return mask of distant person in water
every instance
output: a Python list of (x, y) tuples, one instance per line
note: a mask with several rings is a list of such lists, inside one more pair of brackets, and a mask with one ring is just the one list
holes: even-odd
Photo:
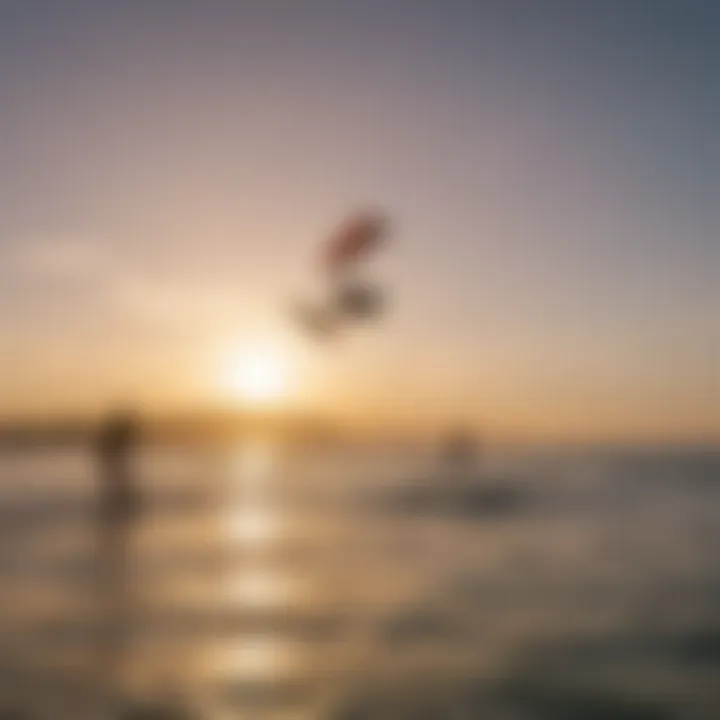
[(441, 459), (446, 470), (456, 473), (461, 472), (467, 472), (476, 469), (478, 454), (478, 446), (475, 436), (468, 430), (458, 426), (449, 432), (444, 441), (441, 455)]
[(129, 575), (129, 541), (140, 511), (140, 499), (135, 472), (135, 458), (139, 437), (139, 421), (131, 412), (120, 412), (110, 415), (101, 425), (95, 441), (95, 451), (99, 477), (98, 530), (98, 560), (100, 600), (105, 617), (105, 625), (100, 649), (104, 656), (103, 665), (109, 677), (114, 675), (118, 666), (122, 664), (123, 645), (130, 608)]
[(136, 417), (129, 412), (115, 413), (104, 421), (97, 436), (97, 453), (99, 464), (101, 501), (100, 506), (101, 520), (104, 526), (113, 528), (132, 522), (139, 509), (139, 499), (133, 469), (135, 451), (139, 437), (139, 423)]

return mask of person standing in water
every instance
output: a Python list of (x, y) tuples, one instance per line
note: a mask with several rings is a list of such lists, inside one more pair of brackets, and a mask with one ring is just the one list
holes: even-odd
[(135, 459), (139, 436), (139, 421), (131, 412), (119, 412), (111, 415), (102, 423), (95, 441), (95, 448), (99, 480), (98, 527), (98, 562), (100, 603), (103, 620), (101, 648), (103, 668), (108, 679), (114, 683), (116, 673), (121, 665), (124, 652), (124, 643), (130, 612), (129, 544), (140, 510), (140, 496), (135, 476)]
[(458, 426), (450, 431), (446, 436), (443, 443), (441, 457), (442, 463), (445, 470), (454, 474), (463, 474), (476, 470), (479, 452), (477, 442), (473, 433), (468, 429)]

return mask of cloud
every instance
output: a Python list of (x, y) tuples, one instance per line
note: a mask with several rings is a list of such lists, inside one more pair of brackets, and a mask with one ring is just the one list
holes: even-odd
[(135, 277), (115, 283), (112, 295), (112, 302), (119, 311), (133, 317), (144, 324), (175, 332), (179, 331), (187, 334), (225, 332), (234, 326), (238, 326), (248, 315), (248, 302), (234, 285), (182, 279)]
[(31, 240), (12, 244), (8, 253), (8, 262), (14, 272), (27, 276), (34, 276), (40, 278), (65, 279), (69, 280), (90, 279), (106, 274), (111, 268), (113, 259), (107, 245), (95, 239), (83, 238), (58, 238), (52, 239)]

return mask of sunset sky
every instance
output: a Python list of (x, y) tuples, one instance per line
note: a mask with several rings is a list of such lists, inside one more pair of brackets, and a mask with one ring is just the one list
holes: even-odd
[[(9, 414), (86, 410), (126, 401), (163, 409), (248, 402), (265, 387), (284, 407), (408, 423), (466, 420), (501, 430), (564, 436), (694, 439), (720, 436), (720, 4), (698, 0), (212, 0), (63, 0), (8, 0), (0, 5), (0, 407)], [(394, 222), (394, 242), (376, 258), (377, 277), (391, 289), (391, 311), (383, 323), (361, 330), (330, 350), (313, 346), (288, 321), (287, 306), (312, 283), (313, 250), (348, 211), (367, 205), (387, 210)], [(276, 366), (275, 377), (251, 379), (265, 359)]]

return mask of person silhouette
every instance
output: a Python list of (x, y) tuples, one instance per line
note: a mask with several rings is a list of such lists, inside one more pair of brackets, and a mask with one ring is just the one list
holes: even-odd
[(470, 430), (461, 426), (457, 426), (448, 432), (443, 442), (441, 460), (446, 470), (453, 473), (465, 473), (475, 470), (478, 458), (478, 448), (476, 438)]
[(99, 491), (98, 514), (98, 559), (100, 602), (104, 620), (100, 651), (104, 656), (100, 663), (106, 678), (114, 680), (115, 673), (122, 662), (123, 646), (127, 634), (130, 606), (129, 559), (129, 541), (140, 512), (140, 496), (135, 477), (134, 464), (139, 435), (139, 421), (133, 413), (125, 411), (110, 414), (101, 424), (95, 440), (95, 451), (98, 468)]

